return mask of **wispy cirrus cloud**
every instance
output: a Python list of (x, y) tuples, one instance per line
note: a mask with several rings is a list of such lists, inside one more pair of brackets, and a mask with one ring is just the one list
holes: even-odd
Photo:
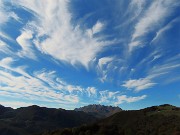
[[(100, 96), (100, 101), (98, 102), (103, 103), (107, 103), (113, 102), (120, 93), (119, 91), (115, 91), (114, 93), (114, 91), (104, 90), (99, 92)], [(110, 103), (112, 104), (114, 103)]]
[(125, 82), (122, 86), (126, 87), (128, 89), (132, 89), (136, 92), (140, 92), (139, 91), (153, 87), (156, 83), (152, 82), (149, 78), (142, 78), (138, 79), (132, 79)]
[(7, 57), (0, 60), (0, 68), (1, 66), (4, 70), (8, 70), (10, 72), (14, 72), (18, 74), (26, 77), (28, 78), (32, 77), (28, 74), (27, 74), (25, 70), (26, 66), (22, 66), (14, 67), (11, 65), (18, 60), (11, 58), (13, 57)]
[[(179, 80), (179, 77), (175, 77), (179, 72), (179, 64), (178, 37), (179, 20), (178, 9), (180, 5), (178, 0), (171, 1), (165, 0), (148, 1), (140, 0), (113, 2), (105, 1), (100, 7), (101, 1), (93, 2), (93, 6), (85, 2), (83, 7), (75, 2), (70, 0), (38, 0), (13, 0), (9, 1), (3, 0), (0, 3), (0, 17), (3, 17), (0, 21), (0, 26), (2, 26), (0, 30), (0, 80), (1, 82), (0, 89), (2, 97), (9, 96), (9, 100), (17, 97), (25, 100), (29, 103), (34, 103), (33, 101), (48, 103), (53, 103), (63, 105), (77, 105), (89, 103), (118, 104), (135, 102), (146, 98), (149, 91), (142, 91), (146, 95), (137, 96), (138, 92), (148, 89), (154, 90), (154, 87), (163, 83), (170, 83)], [(87, 10), (84, 10), (86, 6), (88, 6)], [(98, 84), (96, 80), (101, 80)], [(142, 47), (136, 50), (134, 48)], [(105, 3), (107, 7), (104, 8)], [(174, 33), (167, 33), (173, 31)]]
[(96, 96), (98, 90), (94, 87), (89, 87), (85, 90), (87, 90), (89, 97)]
[(117, 102), (114, 103), (117, 105), (124, 103), (124, 102), (129, 103), (136, 102), (144, 99), (148, 96), (146, 95), (139, 96), (131, 97), (133, 96), (128, 97), (127, 95), (122, 95), (117, 97)]
[[(77, 95), (63, 94), (62, 92), (53, 90), (46, 86), (41, 82), (37, 80), (34, 78), (28, 79), (24, 77), (16, 77), (11, 74), (0, 72), (1, 76), (0, 80), (1, 84), (0, 88), (1, 90), (1, 97), (9, 97), (7, 98), (26, 100), (29, 102), (41, 102), (58, 104), (62, 106), (64, 105), (68, 105), (77, 104), (79, 101), (79, 99)], [(12, 83), (16, 81), (17, 83)]]
[(19, 56), (21, 57), (25, 57), (30, 58), (36, 60), (37, 58), (34, 52), (32, 43), (31, 42), (32, 37), (33, 39), (33, 35), (32, 31), (27, 30), (23, 30), (21, 33), (21, 35), (16, 38), (17, 43), (20, 45), (21, 49), (18, 53)]
[[(163, 79), (164, 83), (168, 83), (179, 80), (179, 77), (175, 76), (174, 77), (173, 71), (176, 71), (180, 66), (179, 62), (176, 60), (179, 59), (180, 55), (179, 54), (171, 58), (167, 59), (166, 58), (166, 62), (161, 64), (162, 65), (155, 65), (148, 69), (147, 74), (148, 75), (144, 78), (134, 79), (130, 79), (126, 81), (122, 84), (122, 86), (128, 88), (126, 89), (131, 89), (137, 92), (154, 87), (156, 84), (160, 84), (160, 80)], [(149, 62), (153, 62), (160, 58), (163, 55), (158, 54), (157, 55), (153, 55), (143, 60), (141, 64), (137, 66), (142, 66), (145, 61), (150, 60), (152, 60)], [(172, 76), (173, 74), (173, 78), (166, 76)], [(161, 83), (162, 85), (162, 82)]]
[(159, 30), (157, 31), (155, 36), (152, 40), (151, 43), (155, 42), (157, 40), (161, 37), (162, 37), (162, 34), (169, 30), (169, 29), (173, 27), (173, 23), (174, 24), (178, 22), (180, 22), (180, 17), (176, 18), (171, 21), (165, 26)]
[(7, 11), (9, 10), (5, 8), (4, 1), (0, 1), (0, 16), (1, 20), (0, 21), (0, 27), (3, 23), (4, 25), (7, 21), (8, 22), (9, 19), (13, 19), (17, 21), (20, 21), (20, 19), (17, 14), (11, 11)]
[(1, 66), (6, 68), (6, 67), (10, 66), (10, 65), (13, 61), (14, 60), (10, 57), (5, 57), (7, 58), (3, 58), (0, 62)]
[[(28, 101), (24, 104), (24, 102), (19, 105), (30, 105), (29, 103), (39, 102), (43, 102), (47, 104), (54, 103), (54, 104), (58, 104), (62, 106), (67, 105), (72, 105), (81, 104), (80, 101), (85, 103), (89, 101), (84, 101), (83, 97), (92, 98), (94, 103), (98, 102), (98, 101), (104, 104), (110, 101), (112, 105), (114, 100), (115, 101), (117, 96), (120, 95), (118, 91), (115, 92), (107, 90), (105, 91), (101, 91), (98, 89), (94, 87), (89, 87), (85, 88), (81, 86), (75, 85), (70, 84), (66, 82), (57, 75), (55, 71), (48, 71), (44, 69), (40, 71), (35, 71), (31, 74), (30, 74), (25, 70), (29, 67), (25, 66), (17, 66), (19, 67), (14, 66), (14, 63), (18, 60), (14, 60), (10, 57), (7, 57), (0, 60), (0, 69), (1, 67), (0, 74), (0, 94), (2, 97), (6, 97), (11, 98), (14, 100), (19, 99)], [(14, 104), (10, 106), (17, 107), (19, 106), (15, 104)], [(83, 95), (84, 97), (81, 96)], [(20, 102), (22, 101), (17, 101)]]
[(172, 73), (172, 71), (177, 70), (180, 66), (180, 62), (178, 61), (180, 58), (180, 53), (177, 54), (172, 57), (168, 58), (167, 58), (165, 62), (161, 63), (161, 65), (157, 64), (159, 65), (154, 65), (150, 70), (149, 68), (148, 74), (152, 79), (153, 77), (153, 76), (157, 74), (162, 75), (165, 73), (168, 74)]
[(58, 90), (64, 92), (68, 92), (68, 94), (72, 94), (74, 93), (78, 94), (78, 92), (83, 92), (84, 90), (85, 89), (80, 86), (76, 85), (72, 85), (67, 83), (57, 76), (55, 71), (46, 72), (48, 71), (44, 70), (41, 70), (43, 71), (38, 71), (34, 73), (34, 76), (47, 84), (50, 88)]
[[(8, 41), (13, 41), (13, 39), (8, 35), (2, 31), (0, 31), (0, 38), (10, 40)], [(1, 40), (0, 39), (0, 41), (1, 41)]]
[[(71, 22), (71, 17), (72, 13), (68, 9), (68, 1), (64, 0), (58, 1), (60, 0), (52, 1), (47, 0), (43, 1), (25, 1), (19, 0), (14, 3), (20, 6), (24, 7), (31, 11), (37, 18), (30, 23), (32, 27), (36, 30), (34, 36), (35, 36), (33, 42), (40, 51), (51, 56), (56, 59), (65, 62), (69, 63), (75, 66), (76, 65), (80, 64), (84, 66), (88, 69), (89, 65), (99, 52), (101, 52), (105, 46), (110, 44), (115, 41), (108, 41), (100, 39), (99, 41), (99, 37), (93, 36), (95, 34), (101, 31), (104, 25), (102, 22), (98, 21), (91, 27), (93, 28), (81, 29), (78, 25), (74, 26)], [(29, 31), (33, 31), (30, 28)], [(46, 37), (44, 39), (41, 37)]]
[(153, 1), (149, 8), (147, 9), (142, 17), (135, 26), (135, 29), (133, 35), (132, 33), (132, 38), (130, 43), (129, 46), (129, 51), (130, 51), (134, 50), (132, 49), (138, 46), (142, 46), (144, 44), (142, 40), (142, 36), (143, 37), (146, 35), (159, 27), (159, 24), (163, 24), (164, 20), (172, 13), (174, 8), (179, 5), (179, 1), (173, 2), (175, 1), (164, 0), (166, 1), (160, 0), (156, 0), (158, 1)]
[(123, 60), (119, 58), (117, 58), (114, 56), (110, 56), (108, 57), (103, 57), (99, 59), (98, 60), (97, 69), (99, 76), (99, 80), (103, 83), (106, 81), (112, 80), (111, 79), (110, 75), (113, 73), (117, 73), (120, 67), (117, 66), (123, 63)]
[(104, 58), (100, 58), (98, 64), (98, 65), (101, 70), (104, 68), (102, 67), (106, 65), (114, 59), (113, 57), (102, 57)]
[(102, 22), (98, 21), (97, 22), (92, 28), (87, 30), (87, 34), (88, 34), (90, 38), (92, 38), (94, 34), (98, 33), (103, 29), (104, 25)]
[[(142, 0), (134, 0), (130, 2), (129, 5), (127, 12), (128, 13), (132, 16), (131, 17), (129, 21), (130, 22), (134, 20), (134, 19), (138, 19), (137, 18), (141, 13), (142, 15), (142, 12), (145, 7), (146, 1)], [(134, 10), (135, 9), (137, 10)]]
[[(6, 92), (7, 93), (3, 95), (5, 96), (9, 96), (17, 94), (16, 98), (24, 98), (26, 99), (51, 102), (55, 102), (63, 104), (73, 104), (79, 102), (78, 96), (76, 95), (70, 94), (66, 94), (62, 92), (66, 89), (57, 89), (60, 87), (56, 87), (52, 85), (56, 83), (50, 84), (53, 80), (51, 78), (51, 73), (49, 73), (47, 72), (44, 76), (48, 77), (49, 75), (50, 79), (44, 79), (43, 81), (36, 77), (36, 76), (28, 74), (22, 66), (20, 67), (12, 67), (12, 65), (14, 61), (10, 58), (5, 58), (0, 61), (0, 64), (3, 69), (4, 70), (0, 70), (0, 76), (1, 74), (0, 80), (0, 84), (1, 94), (3, 93), (2, 91)], [(68, 85), (64, 86), (64, 87), (68, 87), (70, 85), (66, 86)], [(18, 74), (18, 75), (15, 74), (19, 73)]]
[(114, 105), (119, 105), (123, 103), (131, 103), (139, 101), (144, 99), (148, 96), (147, 95), (137, 96), (130, 96), (120, 93), (122, 92), (116, 91), (114, 92), (106, 90), (104, 91), (100, 91), (101, 98), (99, 102), (102, 103), (104, 103)]

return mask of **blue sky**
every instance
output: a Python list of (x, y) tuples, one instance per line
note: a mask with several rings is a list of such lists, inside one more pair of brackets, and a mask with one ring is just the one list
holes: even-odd
[(180, 106), (180, 6), (180, 0), (154, 0), (150, 1), (140, 0), (60, 0), (0, 0), (0, 104), (16, 108), (22, 106), (28, 106), (34, 104), (42, 106), (71, 109), (90, 104), (96, 104), (113, 105), (118, 106), (124, 109), (139, 109), (149, 106), (162, 104), (166, 103)]

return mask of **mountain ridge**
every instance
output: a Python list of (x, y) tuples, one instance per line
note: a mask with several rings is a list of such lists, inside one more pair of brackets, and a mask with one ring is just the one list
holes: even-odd
[[(52, 108), (41, 107), (34, 105), (27, 107), (22, 107), (15, 109), (9, 107), (5, 107), (0, 104), (0, 131), (1, 135), (80, 135), (78, 134), (87, 135), (111, 135), (109, 134), (118, 135), (142, 135), (140, 134), (153, 135), (161, 134), (168, 135), (180, 135), (180, 107), (173, 106), (168, 104), (163, 104), (165, 105), (153, 106), (138, 110), (122, 110), (108, 117), (96, 117), (91, 113), (86, 113), (82, 111), (69, 110)], [(93, 108), (103, 110), (103, 111), (110, 108), (115, 108), (117, 107), (98, 105), (88, 105)]]
[(10, 107), (5, 107), (1, 105), (0, 108), (0, 134), (7, 135), (31, 135), (36, 133), (40, 133), (46, 130), (54, 130), (58, 128), (68, 128), (78, 126), (84, 124), (93, 122), (97, 120), (97, 118), (91, 115), (84, 112), (78, 112), (71, 110), (67, 110), (59, 108), (60, 109), (52, 108), (40, 107), (36, 105), (34, 105), (26, 107), (21, 107), (16, 109), (8, 108)]
[(73, 109), (76, 111), (80, 111), (88, 113), (93, 115), (98, 118), (103, 118), (108, 117), (118, 112), (122, 111), (122, 109), (118, 107), (112, 106), (108, 106), (97, 104), (92, 104), (82, 107)]
[(180, 135), (180, 107), (172, 106), (173, 105), (164, 104), (166, 105), (153, 106), (138, 110), (131, 110), (121, 111), (111, 116), (104, 119), (102, 119), (92, 124), (84, 125), (78, 127), (65, 129), (61, 130), (57, 130), (52, 132), (40, 134), (43, 135)]

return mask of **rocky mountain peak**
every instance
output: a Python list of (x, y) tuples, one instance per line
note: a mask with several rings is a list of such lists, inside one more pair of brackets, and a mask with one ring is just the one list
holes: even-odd
[(116, 113), (122, 111), (122, 109), (118, 107), (111, 106), (107, 106), (98, 104), (94, 104), (86, 106), (82, 107), (73, 109), (76, 111), (81, 111), (92, 114), (93, 115), (100, 118), (107, 117)]

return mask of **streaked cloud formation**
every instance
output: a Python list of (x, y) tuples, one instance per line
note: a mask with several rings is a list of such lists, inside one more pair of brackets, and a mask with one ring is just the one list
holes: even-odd
[[(144, 44), (141, 38), (142, 37), (148, 34), (154, 30), (154, 29), (159, 27), (159, 25), (164, 23), (165, 19), (170, 16), (173, 11), (173, 7), (174, 8), (178, 6), (179, 6), (179, 2), (176, 3), (175, 1), (165, 0), (155, 0), (157, 1), (153, 1), (153, 2), (147, 9), (140, 19), (135, 26), (135, 30), (132, 36), (132, 41), (129, 46), (131, 51), (135, 46), (140, 46)], [(141, 0), (140, 2), (139, 0), (138, 3), (142, 4)], [(137, 39), (140, 38), (139, 40)]]
[(118, 102), (117, 100), (116, 104), (120, 104), (124, 102), (125, 102), (129, 103), (138, 101), (146, 98), (148, 96), (144, 95), (135, 97), (127, 97), (126, 95), (122, 95), (117, 97), (118, 98)]
[(147, 78), (141, 78), (137, 80), (133, 79), (135, 80), (129, 80), (125, 82), (122, 86), (127, 87), (129, 89), (134, 89), (136, 93), (137, 92), (138, 92), (142, 90), (150, 88), (156, 84), (152, 82), (150, 82), (152, 81)]
[(17, 3), (32, 10), (34, 16), (39, 15), (37, 16), (41, 17), (36, 19), (32, 22), (28, 24), (27, 32), (22, 34), (19, 38), (21, 39), (20, 45), (22, 45), (22, 40), (26, 40), (32, 38), (31, 34), (36, 32), (33, 42), (41, 52), (52, 56), (53, 58), (70, 63), (74, 66), (77, 64), (81, 64), (87, 68), (88, 68), (91, 61), (95, 58), (96, 54), (100, 52), (103, 47), (111, 43), (111, 41), (105, 41), (107, 40), (102, 41), (94, 36), (94, 34), (99, 33), (103, 27), (103, 23), (97, 21), (92, 27), (85, 30), (80, 29), (78, 25), (74, 26), (71, 23), (71, 18), (72, 14), (68, 10), (68, 1), (64, 0), (58, 1), (60, 0), (52, 1), (47, 0), (43, 1), (23, 1), (19, 0)]
[[(179, 87), (178, 83), (180, 79), (178, 75), (180, 72), (180, 50), (179, 41), (180, 17), (179, 15), (180, 1), (176, 0), (162, 0), (146, 1), (142, 0), (122, 1), (112, 1), (104, 0), (103, 4), (99, 1), (91, 1), (53, 0), (10, 0), (12, 1), (1, 0), (0, 3), (0, 94), (1, 96), (0, 103), (10, 106), (16, 107), (37, 104), (42, 106), (61, 107), (70, 109), (87, 104), (101, 103), (101, 104), (125, 106), (132, 103), (137, 105), (145, 100), (147, 104), (151, 104), (151, 100), (157, 93), (156, 88), (161, 89), (168, 92), (165, 85), (177, 88), (174, 93), (177, 93)], [(169, 94), (163, 96), (164, 100), (169, 99)]]

